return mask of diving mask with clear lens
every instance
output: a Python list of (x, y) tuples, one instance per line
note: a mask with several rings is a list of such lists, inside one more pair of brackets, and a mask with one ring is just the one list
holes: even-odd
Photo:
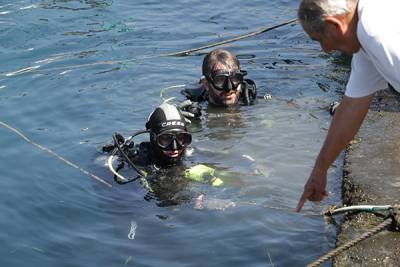
[(237, 90), (240, 84), (243, 83), (244, 77), (247, 73), (246, 71), (242, 70), (218, 70), (213, 72), (212, 71), (211, 75), (207, 76), (207, 80), (211, 83), (216, 90), (221, 91), (228, 92), (232, 90)]
[(179, 149), (184, 148), (190, 145), (192, 141), (192, 135), (189, 133), (184, 131), (174, 132), (170, 131), (172, 132), (163, 132), (157, 135), (156, 137), (156, 141), (158, 146), (163, 149), (173, 148), (174, 149)]

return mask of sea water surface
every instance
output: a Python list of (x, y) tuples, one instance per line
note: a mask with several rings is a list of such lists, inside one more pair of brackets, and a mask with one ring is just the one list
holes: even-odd
[(254, 106), (242, 106), (228, 111), (206, 107), (204, 120), (190, 127), (193, 131), (193, 153), (189, 162), (211, 165), (227, 176), (226, 185), (216, 188), (189, 182), (187, 190), (204, 193), (207, 201), (202, 209), (196, 209), (192, 202), (163, 207), (154, 200), (145, 201), (146, 191), (140, 183), (117, 184), (105, 165), (106, 156), (101, 151), (102, 145), (109, 143), (114, 132), (119, 132), (126, 136), (143, 129), (149, 113), (166, 98), (179, 95), (181, 86), (199, 81), (203, 56), (211, 49), (197, 52), (185, 57), (164, 57), (159, 55), (198, 47), (270, 26), (295, 18), (298, 0), (253, 1), (135, 0), (0, 0), (0, 121), (20, 131), (33, 142), (53, 151), (65, 159), (105, 180), (111, 188), (25, 140), (8, 128), (0, 127), (0, 188), (0, 266), (66, 266), (304, 266), (334, 247), (336, 227), (326, 222), (321, 214), (326, 205), (340, 203), (340, 187), (341, 165), (338, 161), (330, 171), (329, 197), (319, 205), (307, 203), (302, 213), (293, 212), (327, 131), (331, 117), (326, 109), (330, 102), (340, 98), (348, 73), (348, 65), (341, 57), (323, 54), (318, 44), (311, 42), (296, 23), (250, 38), (223, 46), (239, 56), (243, 69), (248, 70), (248, 77), (256, 81), (260, 97)]

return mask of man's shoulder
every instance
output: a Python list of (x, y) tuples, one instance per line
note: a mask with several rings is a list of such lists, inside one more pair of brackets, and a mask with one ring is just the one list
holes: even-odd
[(252, 89), (254, 88), (256, 91), (256, 84), (254, 80), (250, 79), (244, 79), (244, 84), (245, 82), (246, 86), (253, 88)]
[(243, 86), (241, 94), (241, 101), (246, 105), (251, 105), (255, 103), (257, 95), (257, 87), (255, 82), (253, 81), (255, 80), (248, 79), (244, 79)]
[(368, 38), (380, 38), (384, 37), (388, 34), (395, 34), (395, 31), (398, 32), (397, 28), (392, 26), (398, 23), (397, 13), (400, 8), (400, 1), (396, 0), (383, 0), (379, 1), (371, 0), (360, 0), (358, 4), (358, 16), (359, 22), (357, 26), (357, 34), (359, 38), (362, 45), (368, 45)]
[(360, 51), (353, 55), (351, 66), (351, 71), (349, 79), (346, 88), (345, 95), (351, 97), (361, 97), (366, 96), (387, 87), (387, 83), (375, 66), (371, 61), (370, 56), (365, 52), (363, 47)]
[(207, 92), (205, 88), (200, 84), (195, 84), (197, 85), (191, 85), (183, 89), (181, 92), (186, 98), (194, 102), (202, 102), (207, 100)]

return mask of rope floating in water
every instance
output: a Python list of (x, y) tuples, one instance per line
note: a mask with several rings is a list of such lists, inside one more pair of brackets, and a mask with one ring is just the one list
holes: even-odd
[(118, 60), (112, 61), (112, 60), (96, 62), (70, 66), (41, 69), (41, 66), (39, 65), (21, 68), (17, 70), (5, 73), (0, 73), (0, 76), (6, 77), (10, 77), (19, 75), (27, 73), (36, 73), (44, 71), (48, 71), (69, 70), (100, 65), (108, 65), (121, 64), (138, 61), (139, 60), (161, 57), (182, 56), (186, 56), (194, 52), (230, 43), (259, 35), (266, 32), (273, 30), (298, 21), (298, 19), (292, 19), (281, 23), (277, 24), (273, 26), (265, 28), (261, 28), (260, 30), (237, 36), (233, 38), (218, 42), (206, 45), (196, 48), (175, 52), (156, 55), (145, 55), (141, 57), (134, 58), (125, 60)]
[(0, 121), (0, 125), (12, 131), (18, 135), (22, 138), (27, 142), (33, 145), (41, 150), (46, 152), (54, 156), (68, 165), (80, 171), (96, 180), (109, 187), (112, 187), (112, 185), (103, 179), (96, 175), (91, 173), (88, 171), (69, 161), (56, 153), (50, 149), (39, 144), (31, 140), (26, 136), (18, 130), (12, 127), (6, 123)]
[(186, 56), (194, 52), (214, 47), (229, 43), (230, 43), (248, 38), (258, 35), (289, 24), (296, 22), (299, 19), (291, 19), (291, 20), (266, 28), (263, 28), (257, 31), (252, 32), (242, 35), (226, 40), (199, 47), (178, 52), (172, 53), (162, 54), (159, 56)]

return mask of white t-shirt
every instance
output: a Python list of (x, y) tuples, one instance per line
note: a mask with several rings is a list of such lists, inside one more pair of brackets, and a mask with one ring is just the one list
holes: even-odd
[(351, 74), (347, 85), (345, 95), (351, 97), (361, 97), (369, 95), (377, 91), (388, 87), (388, 82), (400, 93), (400, 0), (359, 0), (358, 5), (358, 15), (357, 36), (362, 47), (357, 53), (353, 55), (351, 70)]

